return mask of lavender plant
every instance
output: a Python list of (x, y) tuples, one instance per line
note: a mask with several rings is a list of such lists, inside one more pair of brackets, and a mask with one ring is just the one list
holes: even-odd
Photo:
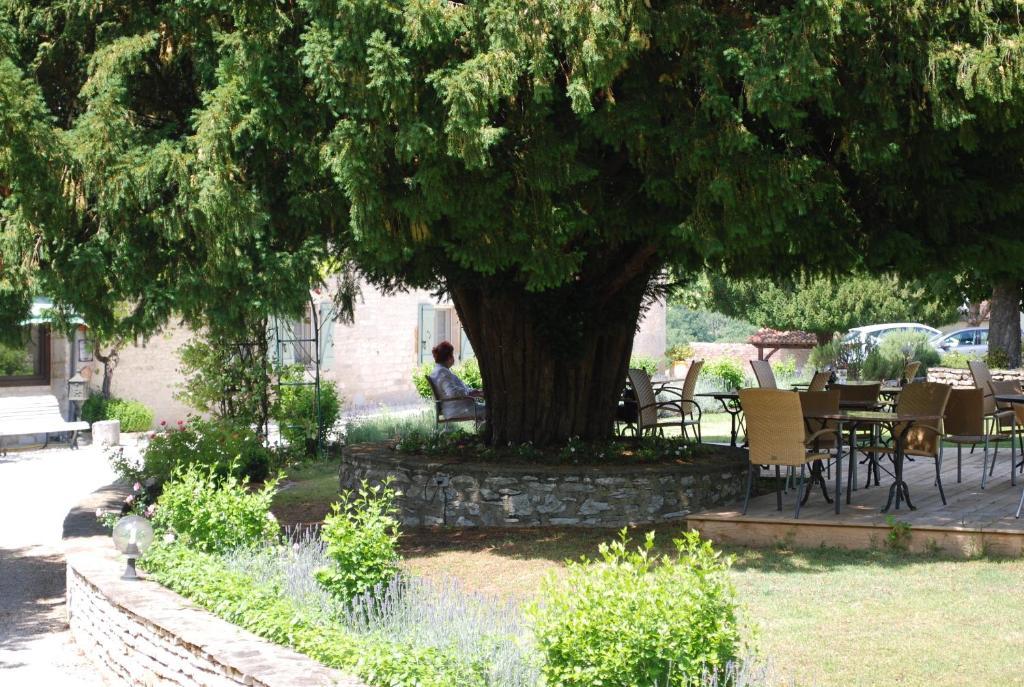
[(393, 642), (438, 650), (459, 656), (469, 664), (482, 666), (492, 687), (532, 687), (538, 683), (539, 671), (536, 655), (519, 606), (513, 602), (467, 591), (454, 579), (429, 580), (407, 575), (397, 575), (387, 583), (346, 600), (328, 592), (314, 579), (314, 574), (331, 560), (314, 527), (287, 531), (288, 544), (236, 549), (223, 557), (228, 567), (251, 578), (262, 587), (271, 588), (296, 604), (312, 617), (318, 617), (325, 623), (336, 623), (357, 634), (378, 637)]

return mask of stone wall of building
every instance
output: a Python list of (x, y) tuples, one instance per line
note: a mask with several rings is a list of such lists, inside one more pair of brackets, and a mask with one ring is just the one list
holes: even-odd
[(92, 659), (111, 685), (128, 685), (135, 687), (284, 687), (305, 686), (366, 687), (360, 680), (326, 667), (308, 657), (266, 641), (199, 608), (178, 595), (153, 582), (120, 580), (123, 563), (112, 553), (109, 536), (77, 539), (67, 558), (67, 609), (71, 633), (85, 655)]
[(726, 447), (707, 447), (708, 454), (694, 464), (571, 466), (480, 464), (450, 461), (400, 453), (385, 444), (369, 444), (345, 448), (340, 475), (341, 488), (355, 489), (364, 481), (377, 485), (389, 477), (401, 496), (399, 500), (403, 523), (408, 526), (454, 525), (459, 527), (556, 525), (610, 527), (684, 519), (691, 512), (740, 500), (744, 492), (748, 458), (745, 450)]
[[(933, 367), (929, 369), (927, 375), (928, 381), (948, 384), (956, 388), (973, 388), (975, 384), (969, 369)], [(993, 369), (991, 373), (994, 380), (1003, 381), (1007, 380), (1020, 382), (1024, 382), (1024, 369), (1006, 370)]]

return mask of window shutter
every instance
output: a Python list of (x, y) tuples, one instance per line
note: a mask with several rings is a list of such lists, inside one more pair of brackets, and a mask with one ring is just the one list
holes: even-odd
[(435, 331), (434, 333), (435, 320), (434, 307), (430, 304), (420, 304), (419, 309), (419, 343), (418, 360), (420, 364), (431, 360), (431, 350), (434, 345)]

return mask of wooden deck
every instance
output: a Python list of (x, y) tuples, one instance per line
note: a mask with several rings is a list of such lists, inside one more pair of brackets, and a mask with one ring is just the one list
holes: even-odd
[[(963, 482), (956, 482), (956, 448), (946, 448), (943, 461), (942, 480), (948, 504), (943, 506), (934, 482), (934, 462), (926, 458), (906, 463), (904, 474), (916, 511), (909, 510), (905, 505), (882, 514), (892, 480), (885, 472), (881, 473), (881, 486), (864, 488), (866, 465), (858, 465), (858, 489), (853, 490), (851, 504), (845, 504), (846, 472), (844, 464), (842, 509), (835, 515), (834, 506), (826, 503), (818, 486), (801, 510), (799, 520), (793, 517), (795, 490), (783, 494), (783, 511), (777, 511), (774, 491), (752, 499), (746, 516), (742, 515), (742, 504), (692, 514), (688, 518), (689, 526), (718, 543), (759, 547), (781, 544), (799, 547), (833, 546), (856, 549), (885, 547), (894, 522), (909, 524), (909, 550), (914, 551), (942, 550), (955, 555), (972, 556), (984, 553), (1013, 556), (1024, 555), (1024, 514), (1018, 521), (1015, 514), (1024, 484), (1024, 475), (1018, 474), (1015, 488), (1010, 482), (1010, 452), (1008, 446), (1000, 449), (994, 474), (988, 478), (985, 489), (981, 490), (982, 457), (980, 447), (972, 457), (965, 448), (963, 456)], [(834, 488), (834, 472), (828, 486), (831, 496)]]

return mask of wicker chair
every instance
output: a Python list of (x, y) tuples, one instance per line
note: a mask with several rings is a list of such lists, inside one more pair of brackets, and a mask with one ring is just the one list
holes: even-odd
[(782, 498), (780, 466), (801, 468), (794, 517), (798, 518), (803, 499), (806, 466), (815, 460), (828, 460), (831, 454), (808, 451), (808, 447), (830, 434), (834, 436), (834, 431), (826, 429), (808, 434), (805, 428), (804, 418), (799, 395), (788, 391), (773, 389), (741, 389), (738, 394), (746, 417), (750, 464), (743, 513), (747, 513), (754, 477), (762, 465), (775, 465), (777, 509), (782, 511)]
[[(683, 390), (667, 387), (659, 387), (658, 392), (674, 396), (671, 400), (658, 401), (650, 378), (645, 371), (631, 368), (628, 372), (628, 380), (636, 395), (637, 409), (637, 436), (648, 434), (664, 435), (664, 427), (679, 427), (682, 436), (687, 437), (687, 428), (696, 427), (699, 433), (701, 413), (700, 407), (692, 398), (692, 389), (689, 400), (685, 398), (685, 388), (690, 379), (689, 372)], [(700, 367), (698, 367), (692, 383), (694, 390), (696, 385), (696, 377), (699, 373)], [(669, 411), (669, 415), (665, 417), (660, 416), (663, 411)]]
[(995, 401), (996, 387), (990, 371), (984, 362), (972, 360), (968, 363), (976, 388), (982, 390), (984, 397), (984, 406), (985, 416), (1001, 426), (1013, 423), (1014, 410), (1005, 408), (1000, 408)]
[(862, 404), (866, 407), (878, 404), (878, 398), (881, 387), (881, 383), (870, 383), (866, 384), (834, 384), (829, 388), (839, 392), (840, 402), (841, 405), (845, 403)]
[[(470, 396), (458, 396), (446, 398), (442, 396), (434, 380), (430, 375), (426, 375), (433, 397), (435, 409), (435, 426), (444, 425), (447, 429), (452, 423), (463, 422), (473, 422), (478, 430), (483, 420), (484, 406), (480, 399)], [(444, 403), (453, 401), (471, 401), (475, 411), (473, 415), (446, 415), (444, 411)]]
[(824, 392), (828, 386), (829, 381), (831, 377), (831, 373), (826, 371), (816, 371), (807, 387), (807, 392)]
[[(946, 504), (941, 478), (943, 424), (941, 418), (936, 425), (916, 423), (908, 427), (908, 423), (897, 423), (891, 430), (892, 437), (902, 437), (904, 456), (930, 457), (935, 461), (936, 482), (943, 505)], [(951, 390), (950, 386), (943, 384), (925, 382), (906, 385), (899, 397), (896, 407), (896, 413), (944, 416)], [(889, 445), (882, 444), (870, 447), (867, 451), (879, 454), (895, 454), (895, 441)]]
[[(999, 421), (999, 433), (1008, 433), (1017, 439), (1020, 450), (1024, 455), (1024, 405), (1018, 404), (1004, 404), (996, 402), (996, 410)], [(1021, 386), (1017, 381), (1009, 380), (991, 380), (989, 384), (993, 395), (1021, 395)]]
[[(983, 444), (983, 464), (981, 488), (985, 489), (986, 479), (989, 473), (988, 456), (990, 444), (1013, 439), (1011, 435), (995, 434), (989, 432), (993, 424), (986, 421), (984, 410), (984, 395), (981, 389), (953, 389), (951, 391), (944, 418), (945, 441), (957, 445), (957, 483), (962, 482), (962, 449), (965, 444), (976, 445)], [(1013, 468), (1011, 468), (1011, 482), (1015, 482)], [(994, 466), (996, 457), (994, 454), (992, 462)]]
[[(683, 404), (684, 420), (688, 418), (688, 422), (684, 423), (682, 430), (684, 437), (688, 437), (687, 428), (693, 426), (698, 443), (702, 443), (700, 420), (701, 410), (695, 399), (696, 388), (700, 373), (704, 364), (704, 360), (693, 360), (688, 369), (683, 385), (680, 399)], [(671, 393), (673, 387), (662, 387), (661, 392), (666, 393)]]
[(763, 389), (777, 389), (777, 382), (769, 361), (763, 360), (751, 360), (750, 364), (752, 368), (759, 387)]
[(903, 377), (908, 383), (914, 382), (922, 364), (918, 361), (909, 361), (905, 367)]
[[(823, 415), (839, 413), (839, 393), (835, 391), (806, 391), (799, 394), (806, 435), (805, 439), (811, 442), (810, 446), (815, 452), (824, 451), (842, 450), (842, 445), (838, 433), (838, 421), (820, 419)], [(826, 501), (831, 503), (826, 486), (822, 483), (822, 488)], [(831, 477), (832, 460), (824, 462)], [(821, 430), (829, 430), (829, 434), (821, 435)], [(811, 440), (812, 435), (817, 437)], [(807, 493), (804, 498), (806, 503)]]

